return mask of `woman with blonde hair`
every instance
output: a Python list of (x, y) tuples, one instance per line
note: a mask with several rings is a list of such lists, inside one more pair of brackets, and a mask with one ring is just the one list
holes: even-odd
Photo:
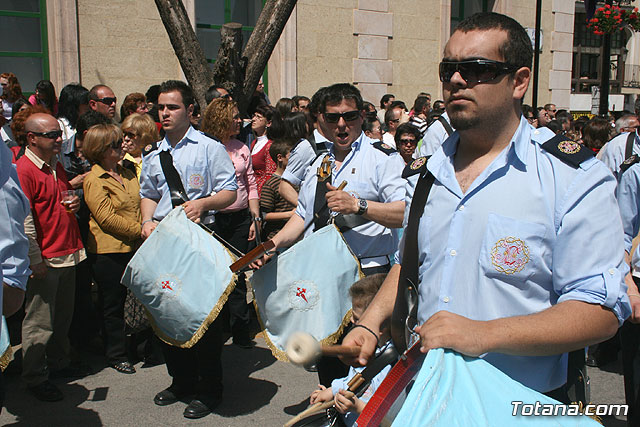
[(127, 374), (135, 374), (135, 369), (126, 356), (124, 307), (127, 291), (120, 281), (125, 268), (135, 251), (139, 242), (141, 230), (140, 187), (135, 173), (123, 167), (118, 163), (123, 159), (122, 142), (122, 131), (116, 126), (109, 123), (92, 126), (86, 133), (83, 143), (83, 154), (93, 166), (85, 178), (83, 184), (85, 201), (90, 211), (89, 234), (86, 247), (94, 278), (98, 286), (99, 296), (103, 307), (105, 351), (110, 365), (119, 372)]
[(145, 114), (132, 113), (126, 117), (122, 123), (121, 128), (124, 136), (122, 149), (125, 153), (123, 161), (123, 166), (135, 172), (139, 180), (140, 177), (142, 157), (155, 148), (154, 143), (160, 140), (160, 136), (156, 126), (153, 120), (149, 115)]
[[(239, 134), (242, 123), (237, 105), (234, 101), (223, 98), (217, 98), (212, 101), (205, 110), (202, 121), (202, 130), (217, 139), (223, 144), (233, 163), (235, 169), (238, 188), (236, 201), (231, 205), (217, 213), (214, 225), (214, 229), (220, 236), (242, 252), (246, 253), (249, 246), (249, 241), (255, 238), (255, 233), (261, 231), (255, 229), (253, 219), (259, 220), (259, 197), (251, 159), (251, 154), (247, 146), (234, 137)], [(251, 320), (250, 307), (246, 302), (246, 286), (244, 274), (241, 274), (234, 290), (229, 297), (229, 309), (231, 317), (231, 326), (234, 344), (244, 348), (250, 348), (253, 344), (249, 335), (249, 325)]]

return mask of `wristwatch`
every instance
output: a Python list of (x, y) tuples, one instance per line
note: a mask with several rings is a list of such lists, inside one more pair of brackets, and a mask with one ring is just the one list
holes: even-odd
[(362, 215), (366, 213), (368, 209), (368, 204), (366, 199), (360, 198), (358, 200), (358, 212), (355, 214), (360, 215)]

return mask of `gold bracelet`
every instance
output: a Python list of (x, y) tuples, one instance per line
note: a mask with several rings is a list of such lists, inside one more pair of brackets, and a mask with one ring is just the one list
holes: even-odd
[(636, 297), (640, 298), (640, 294), (632, 293), (627, 295), (630, 297)]

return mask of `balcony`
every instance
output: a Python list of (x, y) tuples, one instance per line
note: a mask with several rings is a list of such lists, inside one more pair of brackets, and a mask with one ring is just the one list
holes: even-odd
[(640, 88), (640, 65), (625, 64), (624, 68), (624, 72), (623, 87), (628, 88)]

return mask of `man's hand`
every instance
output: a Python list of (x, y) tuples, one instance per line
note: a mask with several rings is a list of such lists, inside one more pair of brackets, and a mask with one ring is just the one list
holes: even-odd
[(83, 174), (78, 175), (69, 181), (69, 182), (73, 189), (77, 189), (82, 187), (83, 185), (84, 178), (88, 175), (88, 172)]
[(59, 202), (73, 213), (77, 213), (80, 207), (80, 198), (76, 195), (74, 195), (74, 196), (68, 204), (65, 204), (63, 201)]
[(327, 205), (330, 210), (334, 212), (342, 213), (343, 215), (354, 214), (358, 212), (358, 200), (345, 191), (340, 190), (328, 183), (326, 185), (329, 191), (326, 193)]
[(471, 320), (462, 316), (446, 311), (439, 311), (430, 318), (423, 325), (416, 327), (415, 331), (420, 334), (421, 340), (421, 352), (426, 353), (429, 349), (441, 348), (452, 349), (463, 354), (476, 357), (487, 352), (488, 348), (486, 346), (489, 330), (487, 322)]
[(333, 397), (331, 389), (328, 389), (324, 386), (319, 384), (318, 386), (319, 388), (312, 393), (310, 397), (310, 404), (312, 405), (319, 402), (324, 402), (329, 400)]
[(249, 266), (250, 269), (258, 270), (259, 269), (263, 266), (275, 255), (275, 251), (272, 251), (274, 252), (269, 254), (269, 255), (265, 254), (261, 257), (253, 261)]
[(361, 413), (365, 405), (353, 392), (345, 390), (340, 390), (335, 396), (334, 401), (336, 409), (342, 414), (344, 414), (347, 412), (352, 412)]
[(632, 310), (632, 313), (628, 319), (631, 322), (636, 324), (640, 323), (640, 296), (636, 295), (630, 295), (629, 298)]
[(30, 265), (30, 270), (31, 268), (32, 273), (29, 278), (40, 279), (44, 279), (47, 273), (47, 266), (43, 263), (45, 262), (41, 262), (39, 263), (34, 265)]
[(152, 232), (154, 231), (158, 224), (154, 221), (149, 221), (144, 223), (141, 230), (141, 236), (143, 240), (144, 240), (149, 237)]
[(346, 346), (360, 346), (361, 350), (359, 356), (339, 356), (343, 363), (354, 366), (365, 366), (374, 355), (378, 342), (371, 332), (363, 328), (353, 328), (345, 337), (342, 344)]
[(248, 239), (246, 240), (251, 241), (255, 240), (256, 236), (255, 221), (252, 221), (252, 222), (249, 229), (248, 238)]
[(204, 214), (205, 210), (200, 200), (191, 200), (182, 204), (182, 206), (188, 219), (199, 225), (202, 215)]

